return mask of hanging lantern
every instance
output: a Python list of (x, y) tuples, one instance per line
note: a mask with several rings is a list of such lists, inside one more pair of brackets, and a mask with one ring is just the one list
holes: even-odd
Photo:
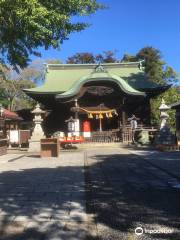
[(99, 119), (99, 115), (96, 115), (96, 119)]
[(103, 114), (101, 112), (99, 115), (99, 119), (103, 119)]
[(112, 118), (112, 113), (110, 111), (109, 116), (109, 118)]
[(92, 119), (93, 117), (94, 116), (90, 113), (87, 115), (89, 116), (87, 117)]

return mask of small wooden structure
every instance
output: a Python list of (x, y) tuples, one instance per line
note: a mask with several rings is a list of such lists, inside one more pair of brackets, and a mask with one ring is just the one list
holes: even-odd
[(60, 146), (58, 138), (45, 138), (40, 140), (41, 150), (41, 157), (57, 157), (59, 156), (59, 152)]
[(19, 146), (26, 146), (28, 142), (28, 140), (30, 136), (30, 131), (28, 130), (20, 130), (20, 123), (21, 123), (23, 119), (16, 114), (16, 113), (6, 109), (1, 106), (3, 105), (0, 105), (0, 155), (5, 154), (6, 154), (8, 144), (10, 147), (14, 145)]

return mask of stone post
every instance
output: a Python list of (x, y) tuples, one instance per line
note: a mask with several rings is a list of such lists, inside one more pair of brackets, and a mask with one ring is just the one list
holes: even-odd
[(36, 153), (36, 152), (40, 153), (40, 139), (45, 138), (45, 136), (41, 125), (43, 121), (43, 119), (42, 117), (45, 113), (46, 112), (41, 109), (39, 104), (37, 104), (35, 108), (32, 112), (34, 115), (34, 117), (33, 121), (35, 125), (33, 131), (31, 138), (29, 141), (29, 148), (28, 152), (31, 152)]

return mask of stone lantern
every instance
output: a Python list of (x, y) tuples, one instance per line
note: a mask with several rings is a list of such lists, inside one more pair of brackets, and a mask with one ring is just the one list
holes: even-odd
[(175, 138), (174, 134), (171, 133), (170, 129), (167, 124), (167, 120), (169, 116), (167, 112), (170, 108), (170, 107), (166, 105), (164, 99), (162, 99), (161, 104), (159, 108), (160, 112), (160, 120), (161, 118), (160, 128), (155, 137), (155, 141), (156, 145), (162, 147), (162, 146), (166, 146), (171, 145), (175, 143)]
[(44, 111), (41, 109), (39, 104), (37, 104), (35, 108), (32, 112), (34, 114), (34, 118), (33, 121), (35, 125), (32, 134), (31, 139), (29, 141), (29, 152), (40, 152), (40, 139), (45, 138), (45, 136), (41, 124), (42, 126), (43, 118), (44, 114), (45, 116), (46, 111)]
[(167, 112), (170, 108), (170, 107), (166, 105), (164, 99), (162, 99), (161, 104), (159, 108), (160, 112), (160, 120), (161, 118), (160, 129), (161, 129), (165, 127), (166, 127), (167, 123), (167, 118), (168, 120), (169, 116)]

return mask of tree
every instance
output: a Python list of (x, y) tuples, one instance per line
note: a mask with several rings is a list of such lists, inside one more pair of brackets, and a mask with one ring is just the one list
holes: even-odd
[(0, 65), (0, 102), (5, 106), (12, 110), (15, 110), (23, 108), (29, 108), (33, 107), (34, 103), (34, 101), (26, 95), (23, 91), (24, 88), (29, 88), (33, 87), (37, 84), (40, 85), (44, 81), (45, 73), (45, 67), (44, 62), (54, 64), (61, 63), (61, 61), (57, 59), (46, 59), (48, 60), (39, 59), (37, 60), (34, 60), (29, 66), (23, 69), (19, 69), (19, 72), (14, 71), (12, 67), (7, 68), (7, 66)]
[(178, 76), (176, 72), (171, 68), (173, 67), (168, 66), (164, 60), (163, 61), (161, 52), (157, 49), (148, 46), (141, 49), (139, 51), (136, 55), (131, 55), (125, 54), (122, 59), (121, 61), (124, 62), (133, 62), (137, 61), (144, 60), (143, 64), (146, 75), (150, 81), (160, 84), (165, 84), (176, 83), (178, 80)]
[(115, 56), (115, 53), (112, 51), (105, 51), (101, 54), (94, 55), (91, 53), (87, 52), (77, 53), (72, 56), (68, 58), (66, 62), (68, 63), (75, 64), (85, 64), (90, 63), (88, 64), (95, 63), (109, 63), (116, 62), (118, 61)]
[(92, 53), (84, 52), (82, 53), (77, 53), (67, 59), (67, 63), (70, 64), (84, 64), (91, 63), (95, 63), (95, 58), (93, 54)]
[(39, 59), (32, 61), (30, 65), (28, 67), (21, 69), (19, 69), (19, 74), (15, 73), (17, 76), (17, 78), (31, 81), (36, 84), (40, 85), (44, 81), (46, 69), (46, 63), (49, 64), (58, 64), (63, 63), (58, 59)]
[(111, 51), (104, 51), (103, 54), (99, 54), (95, 56), (96, 62), (103, 63), (113, 63), (118, 61), (116, 57), (115, 56), (115, 52)]
[[(169, 89), (165, 92), (156, 97), (157, 98), (151, 99), (151, 120), (152, 124), (153, 124), (157, 125), (160, 121), (160, 113), (158, 110), (161, 104), (162, 98), (164, 99), (167, 105), (175, 102), (180, 101), (180, 95), (179, 88), (175, 86), (173, 86), (173, 87)], [(168, 121), (169, 127), (170, 125), (172, 129), (175, 129), (175, 111), (171, 109), (171, 110), (168, 111), (169, 117)]]
[(165, 63), (162, 59), (161, 56), (161, 54), (159, 50), (152, 47), (147, 47), (143, 48), (138, 52), (136, 56), (138, 60), (142, 60), (143, 58), (144, 62), (145, 72), (147, 76), (150, 81), (155, 82), (159, 84), (163, 84), (166, 83), (164, 79), (163, 78), (163, 71), (164, 71), (163, 67)]
[(167, 65), (164, 69), (163, 74), (163, 79), (166, 83), (171, 84), (176, 84), (178, 81), (178, 74), (174, 71), (172, 67), (168, 66)]
[[(149, 80), (158, 84), (166, 85), (170, 84), (175, 85), (170, 88), (170, 89), (156, 97), (152, 99), (151, 100), (151, 120), (153, 124), (159, 124), (160, 120), (160, 115), (158, 109), (161, 103), (163, 97), (167, 104), (170, 104), (179, 100), (180, 100), (180, 95), (179, 88), (176, 84), (178, 80), (178, 74), (174, 71), (172, 67), (168, 66), (162, 58), (161, 52), (159, 50), (152, 47), (143, 47), (135, 56), (126, 54), (121, 61), (126, 62), (132, 62), (142, 60), (144, 60), (143, 67), (144, 65), (145, 73)], [(169, 124), (173, 129), (175, 125), (175, 114), (174, 110), (170, 110), (169, 112), (170, 116), (169, 120)]]
[(2, 84), (5, 77), (5, 72), (7, 71), (7, 67), (1, 64), (0, 65), (0, 104), (1, 104), (6, 107), (8, 106), (9, 102), (5, 95), (4, 90), (3, 92)]
[(38, 47), (45, 47), (45, 49), (49, 49), (51, 47), (58, 49), (64, 40), (68, 39), (69, 34), (73, 32), (80, 31), (86, 28), (88, 23), (71, 21), (71, 17), (77, 16), (88, 15), (94, 13), (99, 9), (104, 7), (100, 4), (98, 4), (96, 0), (55, 0), (19, 0), (15, 1), (9, 0), (0, 0), (0, 54), (2, 55), (1, 62), (8, 62), (18, 70), (17, 66), (26, 67), (30, 60), (29, 55), (33, 54), (40, 57), (40, 54), (37, 50)]
[(6, 107), (8, 107), (8, 109), (13, 111), (24, 107), (29, 107), (32, 105), (33, 101), (29, 99), (29, 97), (24, 94), (23, 89), (26, 88), (34, 87), (35, 85), (31, 80), (27, 79), (23, 79), (20, 74), (15, 78), (15, 76), (14, 75), (12, 79), (13, 72), (12, 69), (6, 67), (2, 67), (2, 65), (1, 66), (0, 88), (0, 102)]
[(9, 103), (8, 99), (7, 99), (2, 90), (0, 90), (0, 104), (2, 104), (2, 106), (7, 107), (8, 107)]
[[(34, 87), (35, 86), (32, 82), (28, 80), (18, 79), (5, 79), (1, 82), (0, 87), (2, 93), (3, 91), (3, 99), (7, 99), (8, 106), (9, 110), (13, 111), (24, 107), (28, 107), (31, 106), (32, 101), (24, 94), (23, 89), (26, 88)], [(26, 104), (25, 105), (25, 106), (22, 105)], [(6, 103), (5, 105), (7, 105)]]

